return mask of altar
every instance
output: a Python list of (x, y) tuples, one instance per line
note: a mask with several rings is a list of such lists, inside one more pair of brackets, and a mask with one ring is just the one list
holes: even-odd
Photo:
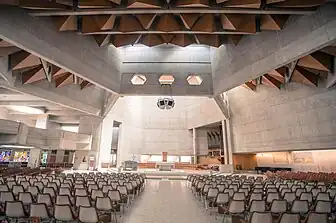
[(174, 163), (164, 162), (157, 162), (155, 166), (155, 168), (159, 169), (161, 171), (171, 171), (174, 167), (175, 164)]

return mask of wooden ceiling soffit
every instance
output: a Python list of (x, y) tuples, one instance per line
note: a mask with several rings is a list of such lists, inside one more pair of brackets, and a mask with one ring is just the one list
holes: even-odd
[(270, 75), (266, 74), (265, 74), (262, 79), (263, 83), (265, 83), (274, 87), (278, 89), (282, 88), (281, 87), (281, 82), (276, 79)]
[(120, 5), (120, 4), (122, 0), (109, 0), (110, 2)]
[(333, 56), (336, 56), (336, 46), (328, 46), (320, 50), (321, 52), (326, 53)]
[(255, 15), (250, 15), (244, 14), (246, 15), (232, 14), (222, 14), (221, 17), (221, 21), (223, 29), (240, 31), (243, 32), (252, 33), (256, 33), (256, 19)]
[(19, 0), (18, 3), (19, 7), (23, 8), (32, 9), (46, 9), (50, 10), (55, 9), (66, 9), (68, 8), (66, 5), (57, 3), (53, 1), (49, 1), (33, 0)]
[(67, 71), (63, 69), (56, 66), (57, 65), (52, 65), (52, 74), (53, 78), (55, 78), (60, 75), (64, 75), (63, 74), (67, 73)]
[(156, 31), (171, 32), (175, 31), (179, 31), (181, 29), (180, 26), (175, 18), (172, 14), (163, 14), (165, 15), (161, 15), (157, 24), (156, 25)]
[(177, 0), (175, 5), (178, 7), (207, 7), (211, 6), (209, 4), (209, 0)]
[(78, 7), (81, 8), (109, 8), (114, 6), (112, 2), (113, 1), (105, 0), (78, 0)]
[(318, 83), (319, 76), (297, 65), (292, 75), (291, 80), (297, 82), (312, 86), (317, 87)]
[(36, 82), (42, 80), (46, 79), (46, 77), (43, 68), (42, 64), (39, 65), (33, 68), (22, 73), (22, 84), (27, 84)]
[(174, 34), (161, 34), (161, 36), (165, 43), (170, 43), (174, 36)]
[(202, 44), (215, 47), (219, 47), (222, 43), (219, 35), (211, 34), (199, 34), (195, 35), (198, 40), (200, 44)]
[(260, 22), (261, 23), (260, 28), (262, 30), (281, 30), (284, 26), (286, 22), (289, 17), (289, 15), (261, 15)]
[(255, 91), (256, 91), (256, 85), (251, 81), (247, 82), (243, 85), (243, 86), (250, 90)]
[(132, 15), (123, 15), (120, 17), (119, 30), (122, 32), (127, 32), (142, 31), (143, 29), (142, 25), (141, 24), (138, 20), (137, 18)]
[(183, 47), (190, 45), (194, 43), (196, 43), (196, 42), (193, 36), (192, 36), (185, 34), (176, 34), (173, 38), (170, 43)]
[(227, 37), (228, 41), (235, 45), (238, 45), (243, 35), (227, 35)]
[(66, 73), (62, 75), (57, 76), (55, 79), (56, 88), (57, 88), (68, 85), (74, 83), (74, 75), (69, 72)]
[(109, 44), (110, 40), (110, 35), (108, 34), (103, 34), (101, 35), (93, 35), (94, 38), (98, 45), (99, 46), (101, 47), (106, 45)]
[(260, 8), (261, 4), (261, 0), (228, 0), (230, 1), (225, 1), (223, 4), (224, 7), (231, 7), (248, 8)]
[(272, 6), (281, 7), (314, 7), (319, 6), (327, 2), (327, 0), (303, 0), (305, 1), (299, 0), (285, 0), (287, 1), (283, 1), (272, 4)]
[(0, 40), (0, 47), (12, 47), (13, 45), (1, 39)]
[(12, 46), (13, 47), (0, 47), (0, 57), (7, 56), (11, 54), (15, 53), (21, 50), (22, 49), (20, 49), (16, 47)]
[(61, 4), (73, 7), (75, 5), (73, 3), (75, 2), (72, 0), (56, 0), (55, 2), (59, 4)]
[(165, 43), (164, 40), (161, 39), (160, 36), (159, 36), (155, 34), (145, 34), (147, 35), (143, 35), (139, 42), (140, 43), (141, 43), (145, 45), (150, 47), (158, 45)]
[(53, 22), (59, 31), (74, 31), (78, 29), (77, 24), (77, 17), (73, 15), (69, 15), (71, 16), (58, 16), (52, 17)]
[(25, 51), (21, 50), (21, 51), (11, 54), (10, 57), (9, 69), (17, 70), (20, 69), (29, 67), (33, 67), (38, 65), (41, 64), (39, 58)]
[(156, 17), (156, 14), (138, 14), (136, 15), (135, 15), (140, 22), (143, 28), (147, 30), (150, 28), (152, 24)]
[(135, 34), (122, 34), (118, 35), (115, 35), (111, 36), (111, 43), (116, 47), (124, 46), (129, 45), (133, 45), (137, 41), (140, 36), (141, 35)]
[(82, 91), (83, 89), (93, 85), (93, 84), (86, 80), (84, 80), (80, 83), (80, 87)]
[(216, 3), (219, 4), (229, 1), (230, 0), (216, 0)]
[(161, 8), (161, 6), (160, 1), (156, 0), (128, 0), (128, 4), (127, 8)]
[(285, 67), (280, 67), (280, 68), (273, 70), (272, 70), (267, 73), (282, 83), (285, 83), (285, 77), (287, 72), (287, 68)]
[(318, 51), (317, 51), (313, 53), (300, 59), (299, 60), (297, 64), (302, 67), (329, 72), (331, 67), (332, 61), (332, 56), (328, 54)]
[(197, 20), (201, 15), (197, 13), (189, 13), (191, 14), (186, 13), (182, 13), (181, 15), (180, 13), (180, 17), (184, 25), (187, 29), (191, 29)]
[(285, 0), (266, 0), (266, 4), (270, 4), (275, 3), (287, 1)]
[(109, 30), (113, 29), (116, 17), (115, 15), (97, 15), (93, 16), (83, 16), (82, 19), (82, 28), (81, 30), (83, 33), (96, 32), (103, 30)]
[(203, 16), (199, 18), (192, 28), (193, 31), (213, 32), (214, 32), (218, 29), (216, 29), (215, 19), (213, 15), (211, 14), (204, 14)]

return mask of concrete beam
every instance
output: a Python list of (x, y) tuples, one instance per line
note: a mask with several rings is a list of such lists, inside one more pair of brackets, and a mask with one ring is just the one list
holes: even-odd
[(222, 112), (225, 118), (228, 119), (230, 118), (230, 113), (228, 105), (228, 101), (226, 96), (224, 92), (223, 94), (218, 95), (214, 97), (214, 99), (216, 103)]
[(28, 15), (26, 11), (15, 8), (2, 6), (0, 9), (0, 18), (1, 22), (0, 31), (0, 38), (47, 61), (60, 67), (101, 87), (111, 92), (119, 93), (120, 74), (119, 69), (120, 63), (119, 55), (117, 49), (112, 46), (106, 47), (99, 47), (96, 43), (93, 38), (82, 36), (75, 33), (63, 33), (58, 31), (54, 26), (50, 18), (34, 18)]
[(289, 18), (283, 30), (276, 32), (262, 32), (254, 36), (244, 36), (237, 46), (230, 44), (224, 45), (215, 51), (213, 62), (213, 71), (214, 91), (216, 95), (229, 90), (246, 82), (264, 74), (271, 70), (278, 68), (324, 47), (332, 43), (336, 38), (336, 5), (332, 4), (326, 4), (318, 9), (315, 14), (299, 17), (293, 16)]
[(4, 57), (0, 57), (0, 77), (2, 77), (8, 84), (12, 84), (14, 83), (14, 79), (12, 73), (12, 71), (9, 71), (8, 68), (8, 57), (6, 56)]
[(0, 100), (0, 105), (1, 107), (6, 106), (26, 106), (41, 107), (48, 106), (46, 105), (50, 104), (50, 102), (42, 101), (4, 101)]
[(86, 113), (87, 114), (93, 115), (97, 115), (99, 113), (99, 109), (91, 106), (78, 100), (75, 100), (68, 97), (71, 95), (63, 95), (58, 92), (60, 90), (51, 86), (46, 88), (35, 86), (37, 85), (30, 84), (28, 85), (16, 84), (16, 86), (13, 86), (4, 81), (0, 81), (0, 86), (7, 89), (25, 94), (31, 95), (58, 105), (69, 108)]
[(333, 66), (332, 72), (329, 73), (326, 81), (326, 87), (329, 88), (335, 85), (336, 83), (336, 57), (334, 57)]
[(115, 94), (111, 94), (106, 98), (106, 102), (104, 104), (102, 110), (101, 108), (102, 116), (105, 117), (107, 115), (114, 105), (118, 99), (119, 97), (120, 96)]
[(187, 73), (175, 75), (174, 76), (175, 79), (171, 87), (166, 86), (162, 86), (159, 82), (159, 77), (160, 79), (161, 74), (146, 74), (146, 82), (142, 85), (134, 85), (130, 82), (134, 74), (123, 74), (122, 77), (121, 91), (120, 95), (156, 95), (160, 96), (163, 95), (170, 96), (168, 95), (179, 96), (212, 96), (213, 94), (212, 83), (212, 79), (211, 74), (197, 74), (202, 77), (203, 81), (200, 86), (189, 85), (186, 79), (190, 75)]

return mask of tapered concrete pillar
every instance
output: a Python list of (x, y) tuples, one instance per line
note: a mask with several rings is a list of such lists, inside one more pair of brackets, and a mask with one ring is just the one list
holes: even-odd
[(196, 128), (193, 128), (192, 131), (193, 147), (193, 152), (194, 164), (197, 164), (197, 149), (196, 134)]

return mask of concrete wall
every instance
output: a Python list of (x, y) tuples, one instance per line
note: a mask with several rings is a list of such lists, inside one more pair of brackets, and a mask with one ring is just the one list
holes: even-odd
[[(109, 157), (112, 140), (113, 128), (113, 121), (115, 120), (122, 123), (120, 127), (118, 158), (118, 163), (126, 160), (130, 160), (134, 159), (140, 161), (140, 154), (160, 154), (163, 152), (168, 152), (168, 155), (193, 155), (192, 140), (192, 135), (188, 129), (204, 124), (208, 124), (219, 121), (223, 118), (218, 113), (216, 104), (209, 102), (213, 99), (206, 98), (188, 97), (174, 97), (176, 103), (174, 108), (168, 111), (158, 109), (156, 104), (158, 97), (149, 96), (145, 97), (133, 96), (135, 97), (123, 97), (119, 99), (106, 117), (103, 122), (102, 134), (100, 148), (100, 162), (110, 162)], [(202, 120), (205, 117), (209, 117), (214, 114), (214, 118)], [(202, 107), (210, 104), (213, 104), (206, 109)]]
[(258, 87), (257, 92), (253, 92), (242, 87), (238, 87), (228, 91), (231, 113), (231, 117), (234, 152), (255, 152), (295, 150), (315, 149), (336, 148), (336, 89), (330, 89), (314, 88), (295, 83), (290, 83), (280, 90), (262, 85)]

